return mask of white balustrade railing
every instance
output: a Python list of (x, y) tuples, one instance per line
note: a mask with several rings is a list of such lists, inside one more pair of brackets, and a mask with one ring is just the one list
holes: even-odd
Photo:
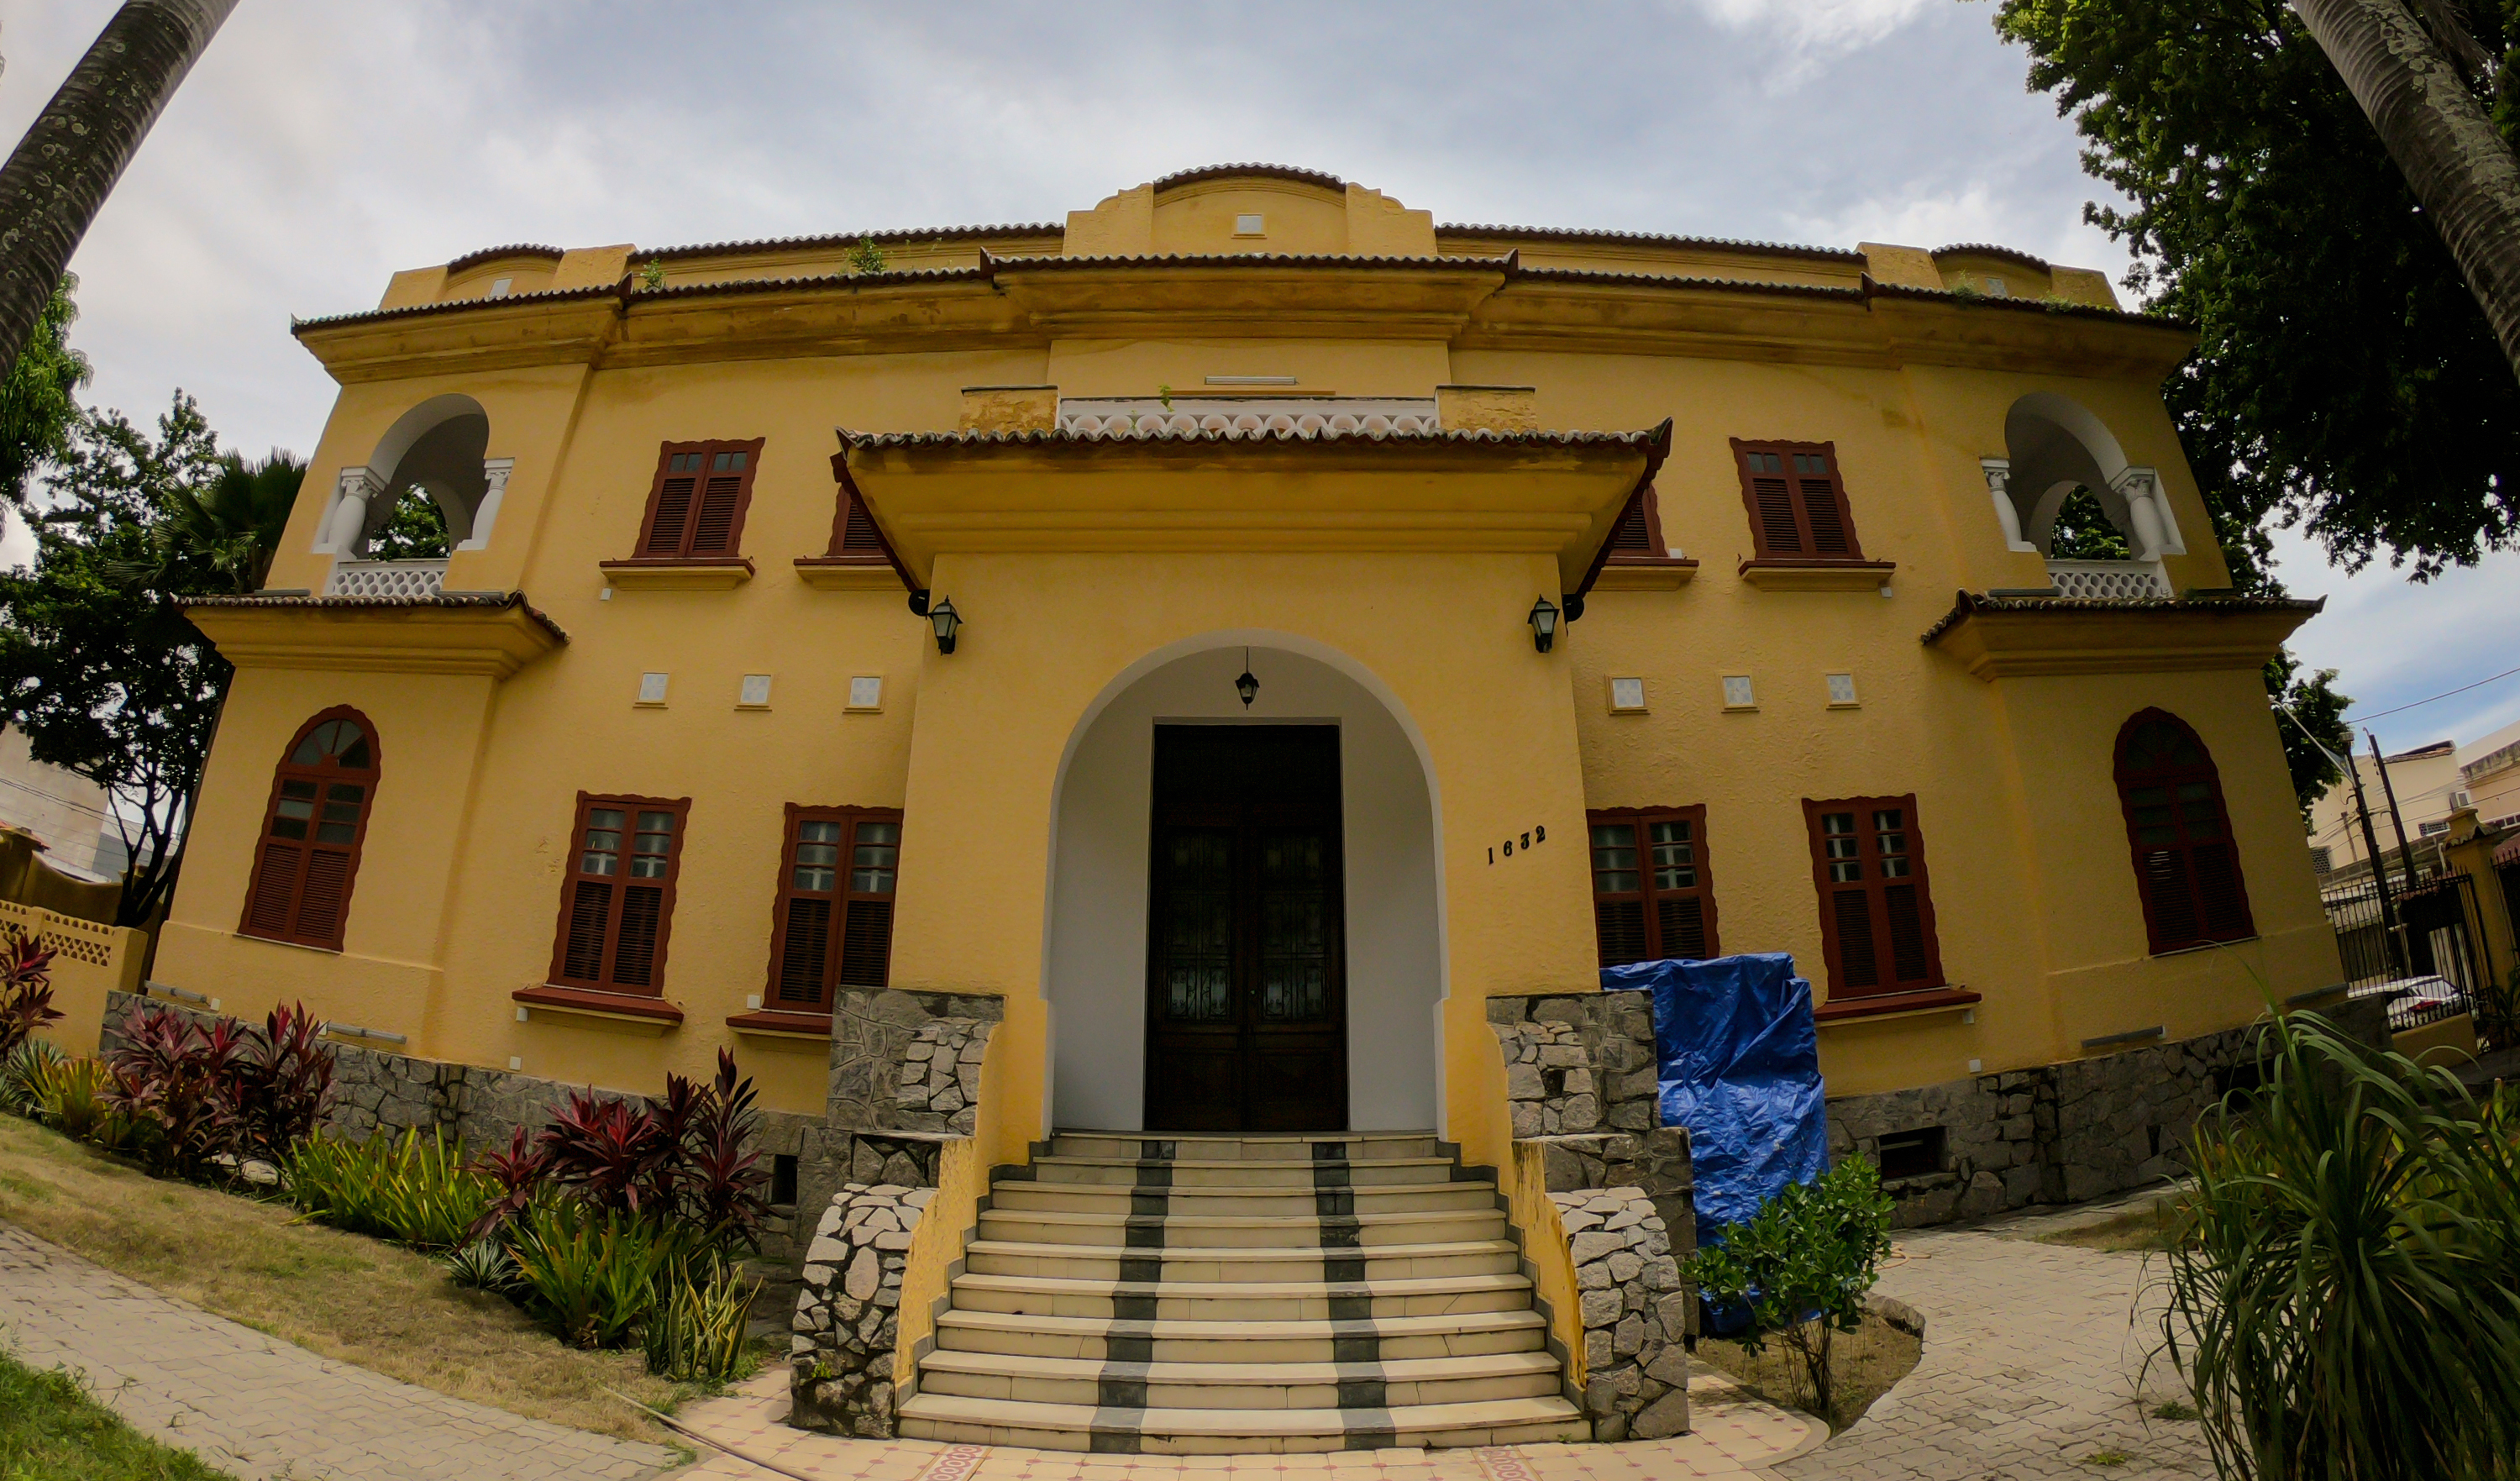
[(2070, 561), (2048, 560), (2047, 563), (2049, 579), (2062, 598), (2096, 600), (2166, 600), (2175, 594), (2159, 561)]
[(343, 560), (337, 561), (326, 591), (326, 596), (375, 598), (433, 598), (441, 594), (448, 565), (446, 559), (398, 561)]

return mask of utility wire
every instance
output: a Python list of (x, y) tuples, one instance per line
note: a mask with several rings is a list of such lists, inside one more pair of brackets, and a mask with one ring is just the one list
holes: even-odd
[(2358, 717), (2353, 723), (2360, 724), (2428, 704), (2520, 673), (2519, 666), (2441, 694), (2385, 710)]

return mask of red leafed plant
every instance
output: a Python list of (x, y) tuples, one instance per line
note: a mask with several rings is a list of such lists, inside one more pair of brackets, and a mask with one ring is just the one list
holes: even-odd
[(153, 1004), (135, 1004), (120, 1029), (121, 1040), (107, 1056), (116, 1084), (103, 1098), (110, 1108), (151, 1124), (159, 1134), (144, 1144), (152, 1164), (161, 1174), (197, 1177), (211, 1158), (232, 1148), (235, 1139), (232, 1079), (248, 1048), (248, 1032), (234, 1019), (216, 1018), (204, 1027), (188, 1014)]
[(531, 1138), (519, 1127), (506, 1151), (478, 1155), (472, 1167), (496, 1181), (503, 1191), (471, 1232), (475, 1240), (497, 1234), (521, 1217), (545, 1189), (577, 1198), (595, 1210), (659, 1221), (678, 1220), (696, 1228), (710, 1246), (729, 1253), (739, 1246), (757, 1252), (760, 1226), (769, 1209), (760, 1191), (770, 1179), (757, 1154), (745, 1147), (757, 1131), (756, 1094), (750, 1079), (740, 1079), (732, 1056), (721, 1049), (714, 1083), (704, 1086), (670, 1073), (663, 1096), (643, 1103), (574, 1092), (548, 1125)]
[(52, 1006), (50, 971), (55, 953), (32, 933), (11, 923), (0, 937), (0, 1057), (5, 1057), (44, 1025), (65, 1015)]
[(277, 1162), (315, 1130), (329, 1108), (335, 1064), (335, 1050), (321, 1041), (322, 1023), (298, 1004), (274, 1007), (260, 1032), (254, 1035), (229, 1080), (229, 1097), (236, 1153), (250, 1156)]

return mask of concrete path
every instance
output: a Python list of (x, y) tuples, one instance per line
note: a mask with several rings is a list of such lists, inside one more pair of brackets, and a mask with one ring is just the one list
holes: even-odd
[(577, 1432), (437, 1394), (302, 1350), (136, 1284), (13, 1228), (0, 1225), (0, 1343), (23, 1364), (46, 1370), (59, 1365), (83, 1374), (90, 1393), (146, 1435), (192, 1451), (241, 1481), (286, 1476), (295, 1481), (540, 1481), (540, 1477), (628, 1481), (651, 1476), (678, 1459), (667, 1449)]
[(2213, 1468), (2197, 1423), (2153, 1418), (2153, 1407), (2189, 1394), (2167, 1359), (2146, 1359), (2159, 1344), (2160, 1294), (2142, 1255), (2104, 1253), (2002, 1236), (2051, 1228), (2064, 1220), (2045, 1214), (1983, 1231), (1908, 1233), (1877, 1290), (1909, 1305), (1926, 1320), (1920, 1365), (1853, 1426), (1818, 1451), (1774, 1468), (1786, 1481), (1862, 1477), (1868, 1481), (2030, 1481), (2034, 1478), (2212, 1477)]

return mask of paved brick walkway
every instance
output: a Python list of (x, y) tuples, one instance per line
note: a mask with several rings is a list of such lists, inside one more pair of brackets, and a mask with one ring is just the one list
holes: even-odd
[[(1926, 1321), (1920, 1365), (1854, 1425), (1823, 1448), (1775, 1468), (1787, 1481), (1860, 1476), (1868, 1481), (1966, 1481), (2214, 1475), (2198, 1425), (2149, 1417), (2154, 1405), (2189, 1396), (2167, 1360), (2145, 1361), (2159, 1340), (2160, 1292), (2148, 1289), (2143, 1256), (2096, 1252), (1970, 1231), (1904, 1234), (1898, 1262), (1886, 1270), (1878, 1290), (1914, 1308)], [(2129, 1459), (2101, 1467), (2089, 1458), (2113, 1451)]]
[(664, 1448), (581, 1433), (440, 1395), (317, 1355), (135, 1284), (16, 1229), (0, 1225), (0, 1343), (29, 1367), (82, 1370), (90, 1391), (144, 1434), (190, 1450), (242, 1481), (286, 1476), (295, 1481), (539, 1481), (544, 1478), (637, 1481), (677, 1459)]

